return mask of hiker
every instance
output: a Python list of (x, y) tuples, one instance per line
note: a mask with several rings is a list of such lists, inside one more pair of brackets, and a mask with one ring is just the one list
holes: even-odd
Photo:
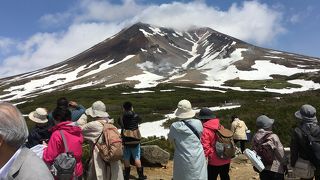
[(9, 103), (1, 102), (0, 105), (0, 180), (11, 179), (15, 179), (20, 180), (24, 179), (41, 180), (53, 180), (53, 178), (45, 163), (30, 150), (23, 146), (28, 136), (28, 129), (25, 121), (20, 112), (16, 107)]
[(224, 128), (221, 124), (220, 126), (220, 121), (209, 108), (202, 108), (199, 113), (198, 118), (199, 119), (200, 119), (203, 124), (203, 132), (201, 138), (201, 142), (203, 146), (204, 152), (207, 159), (208, 157), (208, 164), (207, 168), (208, 172), (208, 178), (209, 180), (213, 180), (217, 179), (218, 175), (220, 175), (220, 179), (223, 180), (228, 180), (230, 179), (229, 175), (229, 171), (231, 158), (223, 159), (219, 158), (216, 153), (216, 149), (214, 148), (217, 140), (217, 135), (214, 133), (220, 128)]
[(101, 137), (103, 132), (104, 124), (102, 123), (113, 123), (113, 121), (110, 117), (108, 113), (106, 112), (106, 108), (105, 104), (101, 101), (95, 101), (91, 107), (87, 109), (85, 113), (94, 119), (90, 122), (82, 126), (82, 132), (85, 140), (89, 141), (91, 150), (90, 159), (88, 167), (88, 173), (86, 178), (91, 180), (123, 180), (123, 174), (121, 165), (121, 161), (119, 160), (115, 162), (110, 162), (106, 163), (99, 155), (99, 150), (96, 145), (98, 143), (102, 143), (105, 138)]
[(191, 180), (195, 179), (200, 180), (207, 180), (207, 166), (205, 156), (202, 145), (200, 139), (203, 129), (201, 122), (197, 119), (193, 118), (195, 116), (195, 112), (192, 109), (191, 103), (187, 100), (181, 100), (178, 104), (177, 108), (174, 114), (180, 121), (175, 122), (170, 126), (170, 130), (168, 135), (168, 139), (175, 145), (173, 172), (173, 180)]
[(241, 153), (243, 153), (245, 149), (245, 143), (247, 140), (247, 136), (246, 132), (248, 129), (244, 121), (240, 120), (237, 115), (234, 115), (230, 118), (232, 119), (231, 130), (234, 134), (233, 136), (234, 142), (236, 145), (238, 142), (240, 143)]
[[(278, 136), (272, 132), (272, 127), (274, 123), (274, 119), (269, 118), (265, 115), (262, 115), (256, 118), (256, 126), (258, 130), (253, 138), (253, 150), (257, 152), (257, 154), (261, 157), (264, 164), (265, 168), (259, 175), (261, 180), (284, 180), (284, 172), (286, 168), (285, 160), (284, 155), (284, 149), (282, 144)], [(270, 148), (266, 151), (263, 152), (266, 154), (259, 154), (262, 148)]]
[(136, 114), (133, 110), (133, 106), (131, 102), (124, 102), (123, 106), (123, 113), (122, 118), (119, 118), (118, 122), (122, 128), (121, 132), (122, 138), (124, 145), (124, 168), (125, 166), (124, 179), (128, 180), (130, 176), (130, 161), (131, 157), (133, 157), (139, 178), (141, 180), (146, 179), (146, 175), (145, 177), (143, 170), (143, 167), (140, 160), (141, 156), (141, 152), (140, 141), (141, 137), (140, 133), (139, 128), (138, 126), (141, 120), (137, 113)]
[[(64, 97), (58, 98), (56, 108), (60, 108), (67, 109), (71, 112), (71, 121), (76, 123), (74, 124), (80, 126), (85, 124), (86, 122), (87, 124), (87, 117), (84, 115), (85, 109), (82, 105), (78, 105), (75, 101), (68, 101), (67, 98)], [(51, 111), (48, 115), (49, 124), (51, 127), (55, 125), (54, 122), (52, 115), (52, 113)]]
[[(305, 177), (304, 179), (313, 179), (314, 176), (316, 180), (320, 180), (320, 172), (319, 174), (320, 168), (320, 164), (319, 160), (315, 154), (315, 150), (319, 155), (320, 149), (313, 149), (309, 146), (311, 142), (308, 139), (307, 134), (309, 134), (313, 137), (320, 139), (320, 130), (317, 119), (316, 114), (316, 109), (310, 105), (306, 104), (301, 107), (299, 111), (295, 112), (295, 117), (300, 120), (298, 126), (294, 129), (291, 137), (290, 152), (291, 161), (290, 162), (292, 167), (294, 171), (297, 170), (299, 164), (304, 165), (304, 170), (312, 173), (309, 178)], [(299, 177), (303, 177), (304, 172), (293, 172)]]
[(28, 115), (29, 119), (35, 123), (35, 125), (31, 130), (27, 140), (26, 147), (31, 148), (39, 144), (42, 144), (42, 141), (48, 141), (51, 135), (51, 131), (50, 133), (49, 130), (50, 127), (48, 123), (47, 115), (47, 110), (44, 108), (38, 108), (34, 111), (33, 111)]
[[(80, 180), (83, 172), (83, 169), (81, 160), (82, 156), (82, 149), (83, 139), (82, 132), (80, 127), (74, 125), (71, 120), (71, 112), (67, 108), (63, 107), (56, 107), (52, 113), (52, 115), (55, 125), (52, 129), (52, 135), (47, 145), (44, 141), (43, 144), (48, 146), (43, 150), (43, 160), (50, 166), (52, 165), (58, 155), (65, 152), (67, 148), (73, 154), (76, 159), (76, 165), (74, 171), (75, 177)], [(64, 142), (62, 135), (65, 137), (66, 145), (68, 147), (65, 147)]]

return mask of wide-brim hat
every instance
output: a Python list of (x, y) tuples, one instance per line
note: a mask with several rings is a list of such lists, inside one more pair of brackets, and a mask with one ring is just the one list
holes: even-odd
[(36, 110), (30, 113), (29, 114), (28, 116), (30, 120), (36, 123), (40, 123), (41, 124), (46, 123), (48, 122), (47, 115), (48, 115), (46, 109), (42, 108), (37, 108)]
[(295, 112), (295, 117), (296, 117), (301, 120), (303, 121), (312, 122), (316, 122), (317, 120), (316, 113), (316, 109), (312, 106), (308, 104), (304, 104), (306, 105), (301, 106), (300, 110)]
[(101, 101), (98, 101), (94, 102), (90, 108), (86, 109), (85, 113), (88, 115), (90, 115), (92, 117), (109, 117), (109, 115), (106, 111), (106, 107), (104, 103)]
[(195, 112), (192, 108), (191, 103), (187, 100), (181, 100), (178, 104), (177, 108), (174, 113), (177, 118), (181, 119), (185, 119), (194, 117), (196, 113)]
[(217, 117), (215, 116), (213, 111), (212, 111), (208, 108), (202, 108), (199, 113), (197, 117), (198, 119), (202, 120), (213, 119)]

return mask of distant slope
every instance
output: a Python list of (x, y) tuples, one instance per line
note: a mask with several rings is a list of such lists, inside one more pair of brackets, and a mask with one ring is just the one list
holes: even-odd
[(121, 31), (113, 37), (109, 38), (85, 51), (58, 64), (32, 72), (6, 78), (0, 80), (0, 99), (9, 101), (24, 98), (30, 98), (41, 94), (64, 89), (72, 90), (85, 87), (98, 88), (104, 88), (122, 84), (128, 85), (140, 89), (156, 86), (161, 83), (191, 84), (212, 89), (231, 89), (245, 91), (265, 91), (281, 93), (289, 93), (320, 88), (319, 70), (320, 70), (319, 58), (310, 57), (258, 47), (208, 28), (197, 28), (180, 32), (171, 29), (138, 23)]

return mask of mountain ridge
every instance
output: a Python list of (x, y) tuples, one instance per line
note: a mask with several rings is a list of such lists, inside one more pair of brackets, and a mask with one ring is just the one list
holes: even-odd
[[(0, 99), (9, 100), (24, 98), (38, 94), (64, 89), (70, 90), (87, 87), (103, 88), (121, 84), (126, 84), (139, 89), (153, 87), (160, 83), (189, 83), (197, 86), (224, 89), (266, 91), (286, 93), (320, 88), (318, 73), (320, 69), (319, 58), (317, 58), (258, 47), (206, 27), (195, 28), (182, 32), (167, 28), (154, 26), (142, 23), (137, 23), (104, 40), (81, 53), (57, 64), (31, 72), (0, 79)], [(283, 82), (297, 84), (302, 87), (297, 89), (284, 88), (285, 91), (275, 90), (269, 88), (255, 89), (227, 86), (226, 82), (239, 80), (244, 81), (275, 79), (281, 77)]]

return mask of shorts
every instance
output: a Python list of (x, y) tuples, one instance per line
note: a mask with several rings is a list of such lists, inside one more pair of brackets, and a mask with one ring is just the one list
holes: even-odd
[(124, 160), (128, 160), (129, 161), (131, 156), (132, 156), (134, 160), (140, 160), (140, 156), (141, 152), (140, 144), (138, 144), (138, 145), (134, 147), (124, 146)]

